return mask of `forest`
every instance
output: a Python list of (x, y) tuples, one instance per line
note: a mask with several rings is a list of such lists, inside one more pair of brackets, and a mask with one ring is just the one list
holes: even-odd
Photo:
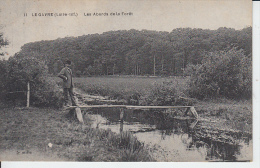
[(20, 51), (14, 55), (17, 57), (32, 57), (45, 61), (49, 69), (49, 73), (56, 75), (63, 66), (63, 61), (70, 59), (73, 63), (72, 68), (75, 76), (109, 75), (131, 75), (154, 76), (178, 76), (186, 75), (185, 70), (190, 65), (194, 65), (201, 64), (206, 57), (216, 51), (228, 51), (231, 49), (238, 51), (242, 51), (245, 56), (251, 59), (252, 55), (252, 27), (248, 27), (240, 30), (236, 30), (232, 28), (221, 27), (215, 30), (193, 28), (180, 28), (174, 29), (170, 32), (155, 31), (149, 30), (143, 30), (139, 31), (134, 29), (128, 30), (109, 31), (101, 34), (90, 34), (77, 37), (71, 37), (59, 38), (55, 40), (34, 42), (28, 43), (22, 46)]

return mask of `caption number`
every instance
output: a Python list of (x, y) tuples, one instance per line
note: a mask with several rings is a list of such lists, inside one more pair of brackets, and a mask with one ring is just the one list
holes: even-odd
[(24, 17), (27, 17), (27, 13), (24, 13)]

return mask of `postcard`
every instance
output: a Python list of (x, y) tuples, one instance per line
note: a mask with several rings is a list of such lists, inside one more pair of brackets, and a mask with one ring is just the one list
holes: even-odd
[(1, 137), (0, 138), (0, 161), (37, 161), (75, 163), (104, 162), (138, 162), (180, 164), (197, 164), (208, 162), (242, 162), (253, 163), (253, 112), (252, 62), (253, 58), (252, 50), (253, 2), (248, 0), (132, 0), (74, 0), (36, 0), (2, 0), (0, 10), (1, 21), (0, 28), (0, 70), (0, 97), (1, 101), (0, 120)]

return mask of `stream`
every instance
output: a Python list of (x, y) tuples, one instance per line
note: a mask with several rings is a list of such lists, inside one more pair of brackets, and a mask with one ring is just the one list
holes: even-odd
[[(121, 123), (121, 130), (132, 132), (136, 136), (138, 140), (149, 146), (152, 150), (153, 156), (157, 161), (182, 161), (186, 162), (191, 161), (195, 162), (208, 161), (249, 161), (253, 159), (252, 152), (253, 145), (252, 142), (252, 135), (241, 131), (221, 130), (214, 128), (205, 127), (203, 124), (204, 120), (188, 119), (176, 118), (159, 110), (126, 110), (124, 118), (123, 126)], [(92, 109), (87, 111), (85, 115), (92, 127), (104, 129), (111, 129), (112, 132), (120, 133), (120, 119), (119, 121), (120, 111), (118, 108), (101, 108), (99, 109)]]

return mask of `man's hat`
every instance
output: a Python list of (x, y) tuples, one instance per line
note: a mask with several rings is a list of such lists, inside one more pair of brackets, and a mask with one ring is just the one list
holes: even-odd
[(66, 60), (65, 63), (66, 64), (71, 65), (71, 61), (70, 60)]

